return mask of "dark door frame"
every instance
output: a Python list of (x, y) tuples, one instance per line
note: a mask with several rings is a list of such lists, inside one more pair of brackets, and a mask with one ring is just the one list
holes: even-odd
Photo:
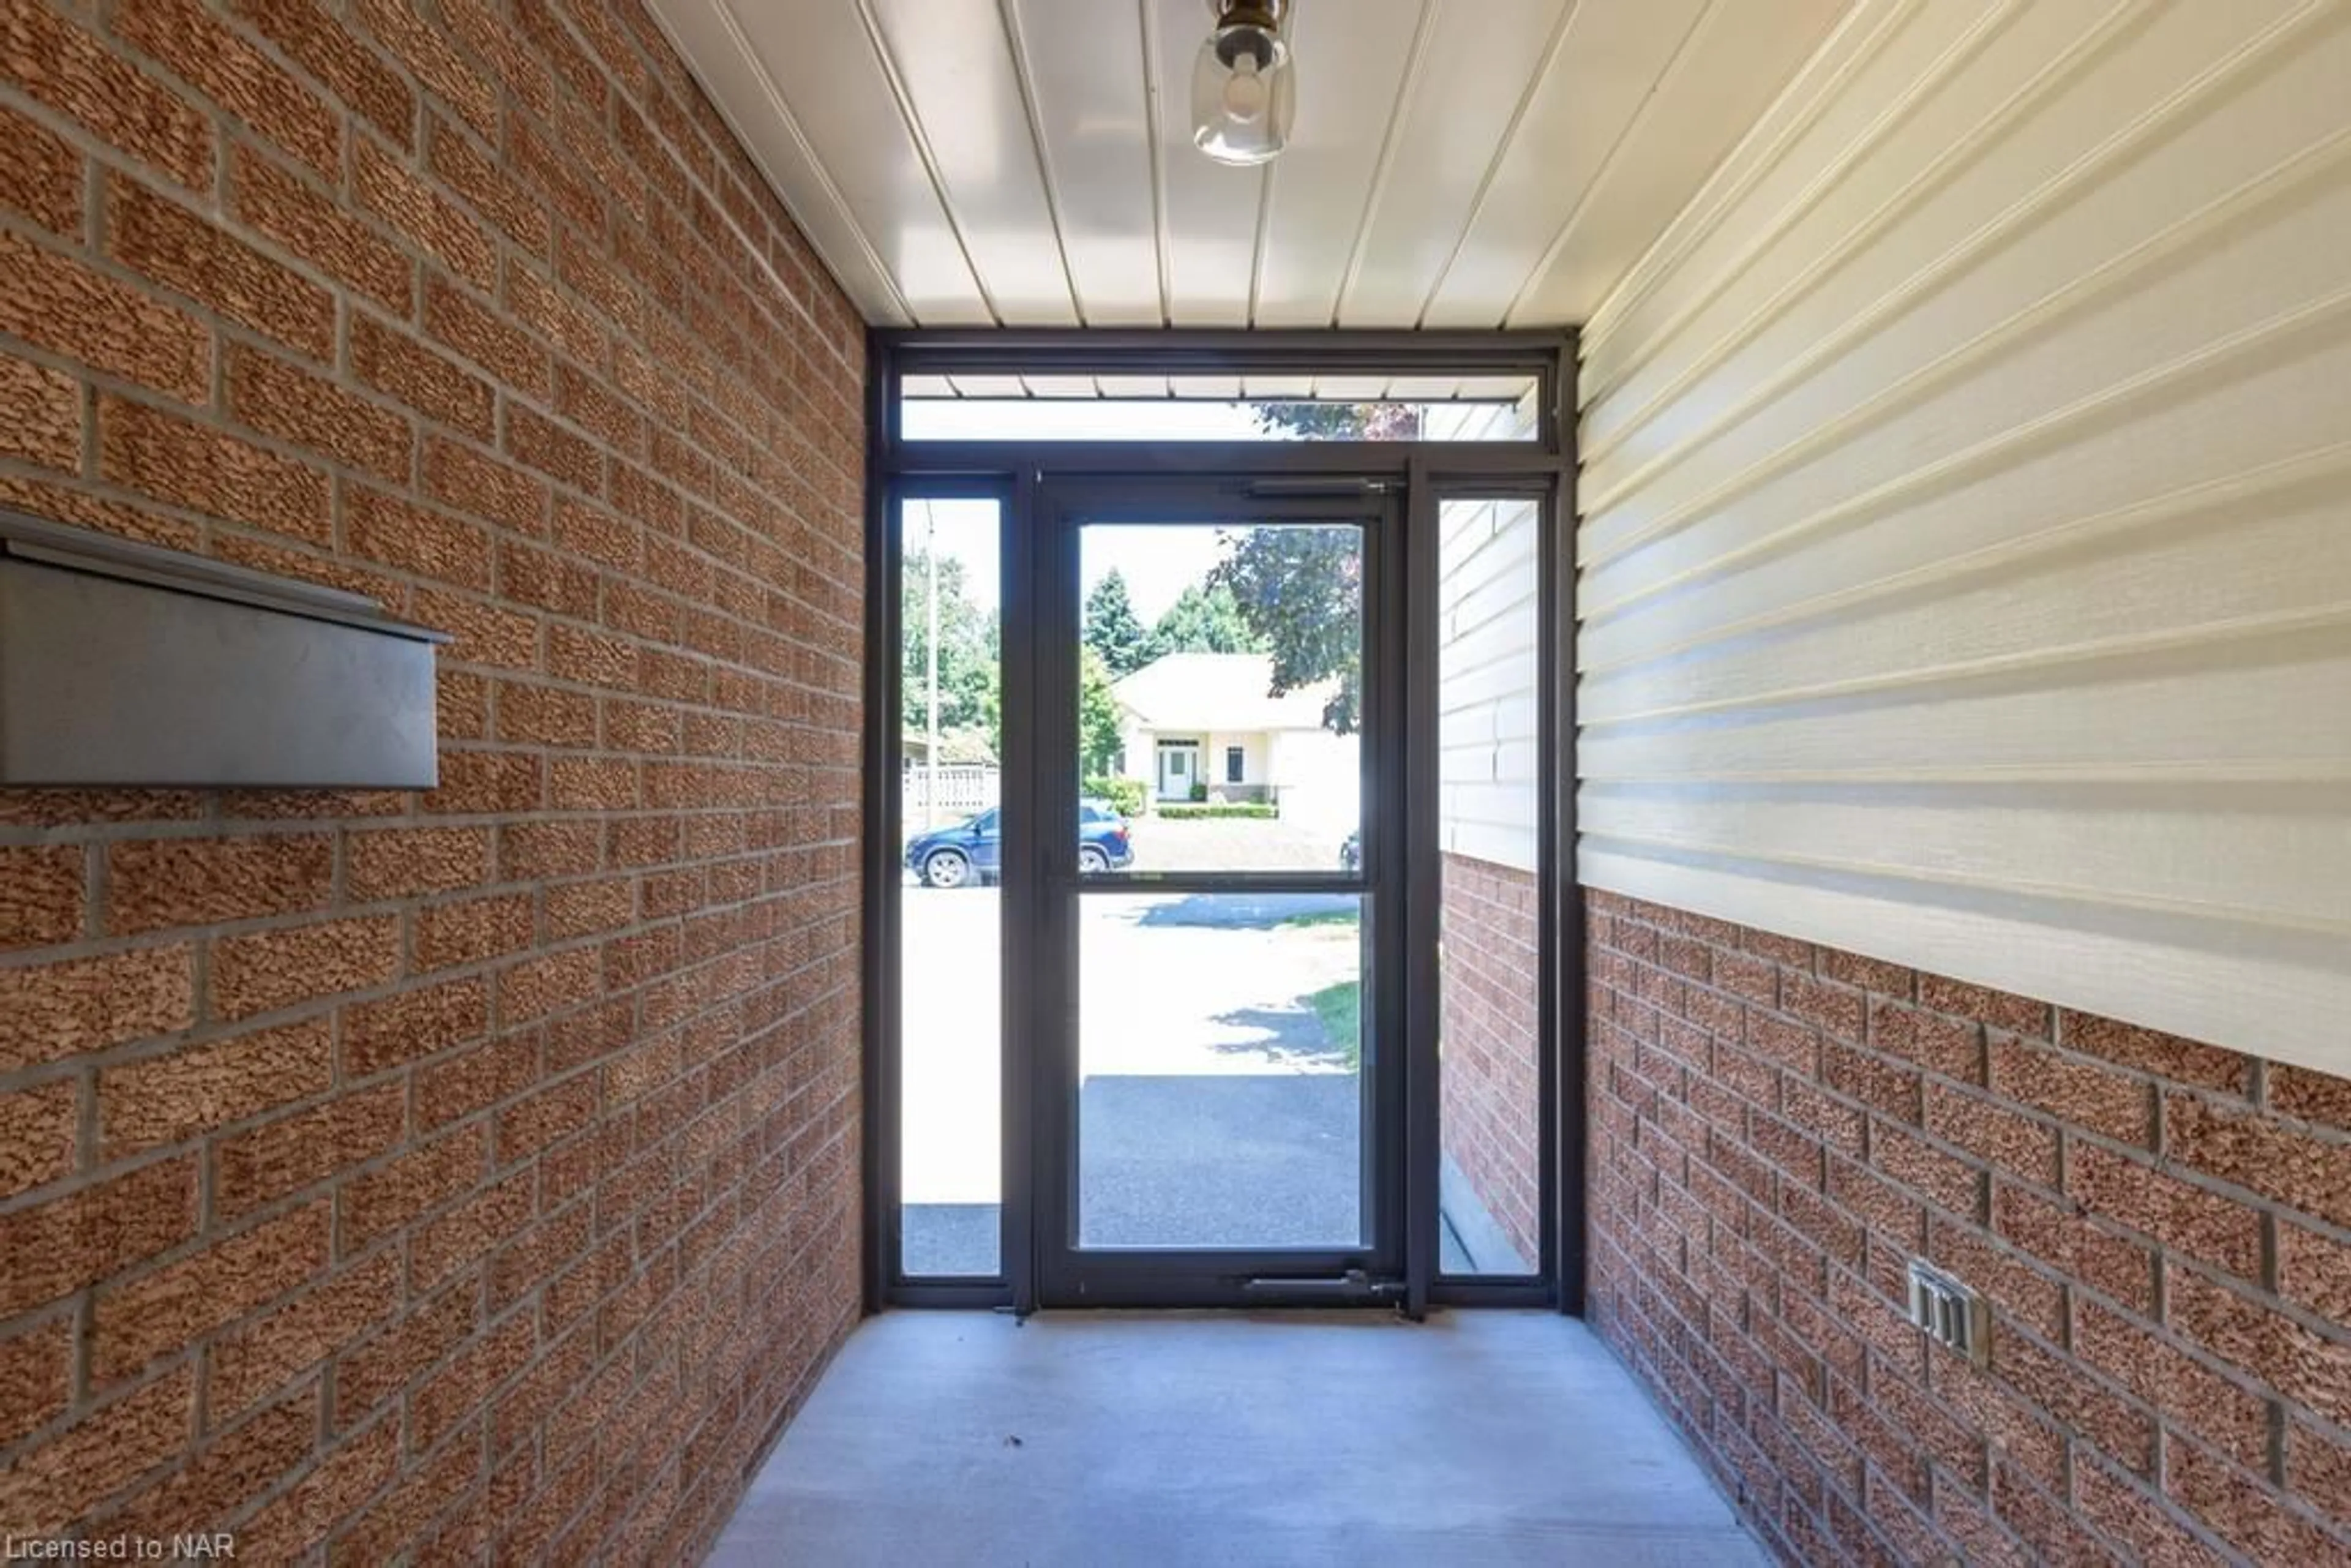
[[(1044, 629), (1039, 602), (1047, 480), (1209, 476), (1303, 496), (1341, 485), (1402, 498), (1406, 565), (1401, 605), (1411, 646), (1429, 647), (1437, 621), (1435, 515), (1441, 498), (1536, 494), (1546, 501), (1539, 604), (1543, 733), (1540, 797), (1541, 1052), (1543, 1253), (1538, 1276), (1504, 1281), (1437, 1276), (1436, 903), (1435, 748), (1401, 758), (1415, 818), (1405, 875), (1409, 950), (1405, 975), (1406, 1304), (1549, 1305), (1580, 1314), (1584, 1301), (1584, 1019), (1582, 894), (1573, 873), (1574, 333), (1555, 332), (983, 330), (878, 330), (869, 333), (863, 944), (862, 947), (865, 1306), (1036, 1307), (1039, 1298), (1036, 1170), (1026, 1156), (1039, 1134), (1026, 998), (1006, 987), (1003, 1023), (1003, 1274), (993, 1279), (906, 1279), (899, 1270), (898, 979), (900, 878), (899, 504), (910, 498), (994, 498), (999, 503), (1002, 571), (1006, 844), (1036, 841), (1040, 780), (1033, 776)], [(1536, 440), (1520, 443), (916, 441), (902, 437), (896, 414), (906, 375), (1288, 373), (1531, 375), (1539, 388)], [(1008, 856), (1001, 892), (1006, 974), (1034, 974), (1051, 912), (1042, 879)], [(1407, 734), (1434, 733), (1434, 670), (1416, 667), (1405, 695)]]

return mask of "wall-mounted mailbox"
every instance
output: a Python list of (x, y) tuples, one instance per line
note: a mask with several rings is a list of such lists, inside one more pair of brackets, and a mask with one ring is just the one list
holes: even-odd
[(437, 783), (434, 648), (446, 635), (387, 618), (371, 599), (0, 510), (0, 786), (430, 788)]

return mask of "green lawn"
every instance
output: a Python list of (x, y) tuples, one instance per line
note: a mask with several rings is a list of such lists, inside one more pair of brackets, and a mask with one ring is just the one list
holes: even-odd
[(1353, 979), (1335, 984), (1311, 994), (1309, 1000), (1320, 1019), (1331, 1046), (1342, 1052), (1351, 1069), (1359, 1069), (1362, 1037), (1361, 1003), (1361, 983)]
[(1288, 915), (1278, 921), (1277, 929), (1306, 928), (1357, 925), (1360, 921), (1360, 912), (1354, 909), (1341, 908), (1322, 910)]

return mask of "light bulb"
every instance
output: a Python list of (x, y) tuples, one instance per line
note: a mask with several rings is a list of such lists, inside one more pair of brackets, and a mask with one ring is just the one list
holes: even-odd
[(1270, 94), (1253, 55), (1244, 53), (1235, 61), (1233, 73), (1224, 87), (1222, 99), (1226, 111), (1237, 120), (1253, 123), (1262, 117), (1268, 106)]

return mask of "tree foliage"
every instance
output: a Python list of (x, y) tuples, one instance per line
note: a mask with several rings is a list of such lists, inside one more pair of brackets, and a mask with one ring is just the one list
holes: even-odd
[(1113, 679), (1123, 677), (1155, 658), (1148, 636), (1134, 609), (1125, 580), (1117, 569), (1111, 570), (1087, 596), (1083, 610), (1082, 643), (1100, 657)]
[(1270, 695), (1279, 696), (1333, 677), (1338, 684), (1322, 714), (1323, 726), (1341, 735), (1356, 732), (1361, 723), (1364, 559), (1362, 533), (1353, 527), (1263, 526), (1232, 535), (1226, 558), (1211, 571), (1210, 585), (1229, 591), (1245, 622), (1273, 655)]
[(1122, 741), (1119, 706), (1112, 689), (1113, 677), (1102, 656), (1090, 646), (1081, 652), (1079, 713), (1080, 775), (1107, 775), (1118, 760)]
[(1401, 402), (1353, 403), (1310, 402), (1256, 404), (1251, 412), (1260, 429), (1270, 434), (1297, 439), (1332, 441), (1402, 441), (1417, 439), (1421, 434), (1421, 406)]
[[(993, 752), (998, 734), (998, 678), (1000, 639), (998, 614), (981, 610), (967, 595), (963, 560), (945, 554), (937, 560), (939, 722), (942, 732), (984, 732)], [(928, 553), (917, 549), (905, 557), (902, 579), (902, 722), (908, 734), (924, 734), (928, 719), (929, 597), (934, 579)]]
[(1266, 642), (1252, 629), (1228, 586), (1214, 582), (1187, 585), (1154, 626), (1148, 640), (1153, 659), (1178, 653), (1240, 653), (1268, 652)]

